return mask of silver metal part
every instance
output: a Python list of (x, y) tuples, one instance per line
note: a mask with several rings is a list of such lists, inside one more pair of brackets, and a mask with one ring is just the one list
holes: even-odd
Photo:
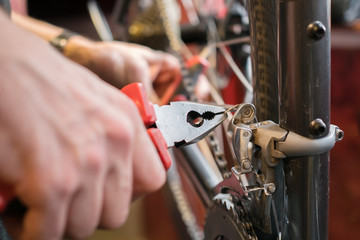
[(233, 138), (232, 136), (233, 141), (233, 145), (238, 165), (236, 167), (241, 169), (236, 169), (237, 171), (242, 173), (251, 172), (251, 164), (252, 166), (248, 153), (248, 148), (252, 134), (250, 128), (241, 127), (237, 127), (234, 129)]
[(292, 157), (311, 156), (321, 154), (330, 151), (338, 140), (339, 142), (343, 137), (343, 132), (336, 125), (330, 125), (330, 129), (328, 135), (321, 138), (315, 139), (307, 138), (290, 131), (287, 131), (283, 129), (277, 124), (271, 121), (266, 121), (250, 125), (254, 136), (254, 143), (262, 148), (264, 156), (268, 165), (271, 166), (276, 166), (280, 158)]
[[(194, 143), (200, 140), (204, 137), (220, 124), (227, 118), (226, 109), (225, 107), (208, 105), (209, 104), (202, 104), (190, 102), (171, 102), (170, 105), (166, 105), (159, 107), (158, 105), (154, 105), (157, 118), (156, 125), (163, 135), (169, 147)], [(191, 114), (195, 114), (195, 116), (190, 116)]]
[(198, 175), (202, 185), (203, 185), (205, 189), (209, 192), (220, 183), (223, 179), (220, 173), (219, 172), (215, 172), (215, 169), (212, 169), (210, 165), (203, 154), (198, 146), (199, 145), (193, 144), (195, 145), (185, 146), (182, 151), (186, 157), (189, 159), (196, 159), (196, 161), (189, 161), (189, 163), (196, 174)]
[(275, 147), (275, 142), (284, 140), (288, 132), (280, 127), (272, 121), (262, 121), (264, 122), (257, 123), (251, 126), (254, 136), (254, 143), (262, 149), (263, 158), (265, 158), (267, 165), (272, 167), (277, 165), (279, 161), (278, 158), (284, 158), (285, 156), (283, 153), (278, 151)]
[(255, 107), (251, 104), (242, 104), (238, 106), (238, 107), (233, 118), (228, 127), (228, 136), (231, 140), (236, 158), (236, 162), (234, 171), (239, 174), (243, 173), (247, 173), (252, 171), (252, 164), (251, 160), (249, 156), (249, 151), (250, 141), (253, 135), (251, 130), (248, 124), (254, 120), (255, 116)]
[(264, 191), (265, 195), (270, 195), (274, 193), (275, 193), (276, 189), (276, 187), (274, 183), (265, 183), (267, 184), (262, 184), (264, 185), (260, 187), (256, 187), (250, 186), (245, 188), (245, 191), (246, 193), (260, 191)]
[(321, 154), (329, 151), (332, 149), (336, 142), (342, 139), (343, 134), (340, 133), (342, 132), (336, 125), (330, 125), (330, 129), (328, 135), (324, 137), (316, 139), (307, 138), (290, 131), (286, 137), (285, 141), (280, 141), (276, 143), (276, 147), (275, 151), (283, 153), (287, 157), (294, 157), (311, 156)]

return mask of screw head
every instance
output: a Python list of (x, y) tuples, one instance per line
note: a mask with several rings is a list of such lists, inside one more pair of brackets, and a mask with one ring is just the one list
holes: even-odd
[(243, 169), (247, 170), (251, 168), (251, 164), (249, 160), (244, 160), (242, 164)]
[(323, 120), (318, 118), (312, 121), (309, 126), (310, 133), (316, 136), (321, 136), (325, 133), (327, 129), (326, 124), (322, 121)]
[(344, 137), (344, 133), (341, 129), (337, 128), (336, 129), (335, 133), (336, 135), (336, 141), (341, 141), (343, 138)]
[(246, 107), (242, 110), (244, 111), (242, 112), (245, 117), (247, 117), (251, 116), (252, 112), (252, 109), (250, 107)]
[(307, 32), (310, 39), (315, 40), (317, 41), (321, 39), (325, 36), (326, 32), (326, 28), (322, 22), (318, 21), (314, 21), (308, 25)]
[(270, 184), (267, 188), (267, 191), (270, 193), (274, 193), (276, 190), (276, 188), (274, 184)]

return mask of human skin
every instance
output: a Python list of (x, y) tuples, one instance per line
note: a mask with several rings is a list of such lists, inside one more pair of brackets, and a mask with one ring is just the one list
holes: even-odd
[(15, 195), (27, 209), (22, 223), (20, 238), (26, 240), (55, 240), (67, 235), (73, 238), (83, 238), (89, 235), (99, 226), (112, 229), (121, 226), (126, 219), (131, 200), (143, 194), (159, 189), (165, 181), (165, 171), (153, 145), (148, 137), (142, 122), (132, 101), (115, 88), (109, 85), (88, 70), (66, 59), (44, 42), (15, 26), (0, 11), (0, 24), (2, 31), (0, 57), (0, 166), (0, 184), (11, 186)]
[[(162, 97), (171, 84), (178, 81), (181, 77), (179, 61), (173, 56), (161, 51), (156, 51), (144, 46), (118, 41), (110, 41), (104, 42), (91, 40), (85, 37), (78, 35), (74, 35), (69, 40), (63, 51), (64, 55), (75, 62), (86, 67), (97, 75), (103, 80), (118, 88), (121, 88), (130, 83), (135, 82), (139, 82), (143, 83), (151, 100), (156, 103), (160, 102), (158, 96)], [(64, 29), (30, 17), (13, 12), (12, 19), (17, 25), (33, 33), (48, 42), (62, 33)]]

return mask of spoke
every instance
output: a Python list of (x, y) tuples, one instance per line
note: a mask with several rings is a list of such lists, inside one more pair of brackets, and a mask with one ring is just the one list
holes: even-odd
[[(253, 93), (253, 88), (249, 81), (246, 78), (233, 59), (231, 55), (226, 48), (226, 46), (231, 44), (235, 44), (235, 42), (249, 42), (250, 38), (248, 37), (243, 37), (245, 38), (234, 39), (222, 42), (217, 41), (213, 43), (206, 46), (203, 50), (200, 55), (205, 58), (207, 58), (213, 51), (215, 47), (218, 47), (221, 53), (224, 57), (226, 61), (229, 65), (232, 70), (248, 92)], [(219, 35), (217, 31), (217, 27), (213, 21), (208, 21), (208, 27), (214, 31), (212, 31), (215, 35), (215, 40), (220, 39)]]
[(240, 81), (248, 91), (252, 93), (253, 92), (253, 88), (252, 86), (246, 78), (238, 67), (234, 60), (225, 47), (226, 46), (220, 45), (219, 47), (220, 51), (231, 68)]
[(224, 46), (228, 46), (241, 43), (249, 43), (250, 41), (250, 37), (248, 36), (244, 37), (241, 37), (228, 40), (214, 43), (210, 44), (209, 43), (209, 47), (215, 47)]

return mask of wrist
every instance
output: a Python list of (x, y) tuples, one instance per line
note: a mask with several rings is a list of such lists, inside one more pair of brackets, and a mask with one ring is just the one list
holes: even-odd
[(70, 59), (86, 67), (91, 57), (91, 49), (95, 43), (93, 41), (87, 38), (70, 31), (64, 30), (60, 35), (49, 41), (51, 45), (55, 47), (58, 50), (65, 56)]
[(73, 32), (68, 30), (64, 30), (58, 35), (54, 38), (49, 41), (50, 44), (55, 48), (62, 53), (64, 53), (64, 50), (66, 46), (67, 46), (70, 39), (71, 38), (77, 34)]

